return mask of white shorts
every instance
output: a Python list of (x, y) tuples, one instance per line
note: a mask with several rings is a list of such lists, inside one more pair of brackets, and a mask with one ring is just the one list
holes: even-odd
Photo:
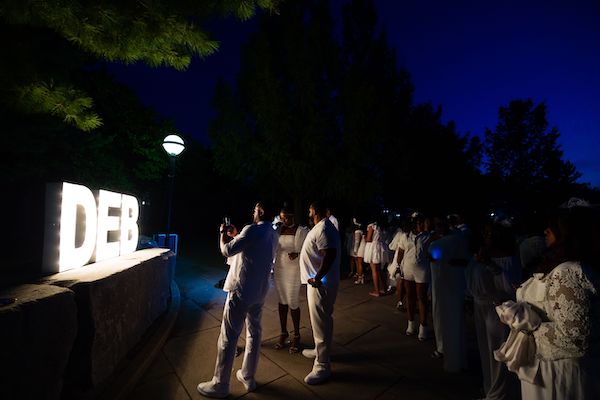
[(415, 264), (405, 264), (402, 268), (404, 275), (403, 279), (410, 281), (413, 281), (417, 283), (429, 283), (431, 279), (430, 274), (430, 268), (425, 268)]

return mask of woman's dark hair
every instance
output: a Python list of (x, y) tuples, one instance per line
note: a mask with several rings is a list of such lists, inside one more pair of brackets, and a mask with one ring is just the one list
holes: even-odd
[(415, 213), (411, 216), (410, 221), (410, 230), (414, 233), (416, 233), (417, 225), (417, 223), (424, 223), (426, 217), (424, 214), (420, 213)]
[(280, 211), (281, 212), (285, 213), (285, 214), (293, 216), (294, 214), (294, 210), (287, 204), (289, 203), (284, 203)]
[(549, 213), (547, 219), (547, 228), (551, 230), (555, 237), (556, 241), (554, 245), (550, 248), (546, 258), (538, 268), (538, 272), (547, 273), (560, 263), (568, 261), (575, 261), (580, 262), (598, 269), (598, 255), (600, 242), (598, 242), (599, 216), (598, 212), (590, 207), (573, 207), (571, 208), (562, 208)]

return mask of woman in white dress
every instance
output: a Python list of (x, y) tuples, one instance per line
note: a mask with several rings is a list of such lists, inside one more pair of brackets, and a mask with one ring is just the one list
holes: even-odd
[[(279, 297), (279, 312), (281, 331), (278, 343), (274, 346), (278, 349), (284, 348), (289, 344), (289, 353), (296, 353), (300, 351), (300, 317), (299, 298), (301, 283), (299, 261), (298, 256), (305, 238), (308, 232), (306, 227), (297, 226), (295, 222), (294, 215), (288, 210), (284, 208), (280, 213), (282, 224), (278, 229), (279, 237), (279, 242), (274, 267), (274, 277), (275, 287)], [(294, 335), (291, 341), (288, 341), (289, 335), (287, 328), (287, 322), (288, 308), (290, 312), (294, 328)]]
[(600, 286), (599, 259), (592, 252), (598, 252), (598, 226), (600, 222), (597, 212), (589, 208), (577, 207), (562, 210), (550, 219), (544, 235), (549, 254), (536, 273), (517, 290), (517, 299), (529, 303), (543, 321), (532, 333), (536, 347), (533, 373), (525, 374), (518, 370), (523, 400), (550, 399), (600, 399), (600, 386), (597, 372), (600, 367), (600, 300), (598, 293)]
[[(428, 331), (427, 314), (428, 300), (427, 296), (430, 279), (430, 275), (429, 256), (427, 252), (430, 236), (427, 221), (421, 214), (413, 213), (411, 223), (412, 227), (411, 231), (406, 233), (403, 238), (398, 247), (397, 263), (401, 266), (406, 296), (406, 305), (408, 324), (406, 335), (411, 336), (417, 334), (417, 325), (418, 327), (418, 339), (422, 341), (428, 338)], [(418, 307), (419, 324), (414, 319)]]
[(354, 263), (356, 271), (356, 278), (353, 284), (364, 284), (363, 259), (365, 251), (365, 245), (366, 245), (364, 233), (362, 229), (362, 225), (355, 216), (353, 219), (353, 231), (351, 251), (350, 255), (351, 259), (351, 263)]
[(377, 297), (385, 294), (385, 285), (382, 278), (380, 267), (388, 262), (388, 249), (387, 244), (382, 236), (381, 229), (378, 223), (375, 222), (368, 225), (367, 229), (365, 250), (364, 257), (364, 261), (370, 264), (374, 288), (375, 289), (368, 294)]

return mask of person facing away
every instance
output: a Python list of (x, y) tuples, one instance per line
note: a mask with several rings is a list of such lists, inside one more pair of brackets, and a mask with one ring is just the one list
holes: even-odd
[(430, 256), (432, 307), (432, 318), (435, 332), (436, 348), (432, 354), (432, 358), (443, 358), (444, 369), (449, 372), (459, 372), (466, 367), (464, 302), (466, 286), (464, 268), (468, 263), (470, 256), (467, 242), (462, 234), (449, 229), (446, 217), (437, 216), (434, 220), (435, 233), (428, 250)]
[(325, 217), (327, 217), (332, 223), (339, 232), (339, 224), (338, 220), (332, 213), (331, 208), (327, 207), (325, 211)]
[(239, 234), (235, 226), (227, 228), (221, 225), (220, 230), (221, 235), (220, 248), (224, 257), (231, 257), (237, 255), (239, 262), (233, 263), (228, 273), (223, 290), (228, 292), (224, 308), (220, 334), (217, 344), (217, 354), (213, 379), (198, 384), (197, 389), (200, 394), (209, 397), (222, 398), (229, 395), (230, 376), (236, 351), (237, 342), (245, 320), (246, 322), (246, 344), (242, 368), (236, 372), (236, 377), (248, 391), (253, 391), (256, 387), (254, 376), (257, 368), (261, 338), (261, 317), (264, 300), (269, 287), (268, 280), (277, 248), (277, 235), (270, 222), (272, 218), (271, 211), (263, 202), (258, 202), (254, 207), (252, 224), (245, 226)]
[(313, 202), (309, 209), (309, 218), (314, 224), (304, 242), (300, 255), (301, 281), (307, 284), (307, 297), (309, 314), (316, 348), (303, 350), (302, 354), (306, 357), (315, 359), (312, 370), (304, 379), (306, 383), (312, 385), (324, 382), (331, 376), (330, 355), (333, 330), (333, 320), (332, 316), (340, 279), (340, 261), (341, 253), (339, 233), (333, 224), (326, 216), (324, 208), (317, 202)]

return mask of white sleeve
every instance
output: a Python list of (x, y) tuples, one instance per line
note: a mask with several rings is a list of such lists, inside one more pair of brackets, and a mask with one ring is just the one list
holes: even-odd
[(226, 257), (230, 257), (244, 250), (247, 245), (249, 241), (250, 232), (249, 232), (252, 225), (246, 225), (239, 234), (234, 237), (229, 243), (225, 244), (222, 243), (220, 244), (222, 255)]
[(316, 238), (316, 242), (317, 248), (319, 251), (331, 248), (335, 248), (335, 244), (332, 237), (331, 239), (330, 235), (329, 234), (328, 236), (325, 230), (321, 230), (318, 234)]

